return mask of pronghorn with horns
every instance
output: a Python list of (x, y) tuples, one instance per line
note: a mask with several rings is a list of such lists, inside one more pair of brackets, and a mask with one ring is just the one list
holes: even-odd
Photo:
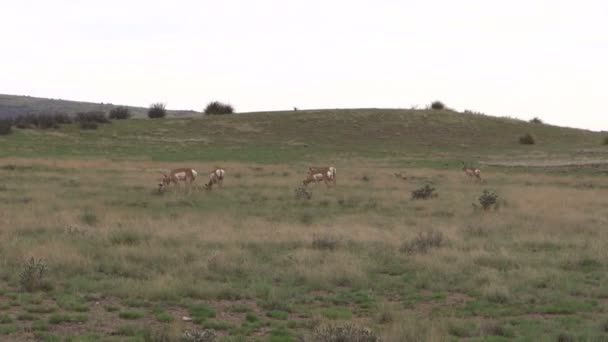
[(182, 180), (188, 188), (190, 187), (197, 177), (197, 173), (194, 169), (190, 168), (180, 168), (172, 170), (167, 174), (163, 173), (163, 175), (159, 182), (159, 192), (163, 191), (172, 183), (176, 185)]
[(207, 184), (205, 184), (205, 189), (210, 190), (212, 190), (212, 185), (217, 184), (221, 187), (223, 187), (223, 181), (225, 174), (225, 170), (221, 168), (216, 168), (216, 169), (212, 171), (209, 175), (209, 180)]
[(314, 182), (318, 183), (319, 182), (324, 181), (328, 187), (331, 182), (334, 186), (336, 183), (336, 168), (332, 166), (333, 167), (310, 167), (307, 174), (307, 178), (303, 181), (303, 185), (306, 186), (310, 183)]
[(482, 181), (481, 176), (481, 170), (478, 168), (467, 167), (465, 163), (463, 161), (463, 167), (462, 169), (465, 173), (467, 175), (471, 178), (475, 177), (478, 181)]

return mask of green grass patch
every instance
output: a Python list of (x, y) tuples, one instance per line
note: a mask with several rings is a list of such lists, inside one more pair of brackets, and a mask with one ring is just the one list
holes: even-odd
[(321, 311), (322, 315), (327, 318), (332, 320), (341, 319), (349, 319), (353, 317), (351, 310), (350, 310), (346, 308), (335, 307), (331, 307), (333, 308), (328, 308)]
[(216, 316), (215, 311), (206, 304), (202, 303), (201, 304), (197, 304), (189, 306), (189, 312), (192, 318), (194, 323), (199, 324), (205, 322), (208, 318), (212, 318)]
[(126, 310), (128, 311), (121, 311), (119, 314), (119, 318), (127, 320), (133, 320), (141, 318), (144, 316), (144, 313), (140, 311), (130, 310)]

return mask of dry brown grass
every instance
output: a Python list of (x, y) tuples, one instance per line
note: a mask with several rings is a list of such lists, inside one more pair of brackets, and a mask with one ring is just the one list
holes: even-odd
[[(548, 288), (538, 301), (550, 303), (551, 298), (579, 293), (606, 295), (595, 283), (577, 284), (576, 267), (589, 267), (602, 280), (601, 272), (608, 263), (607, 233), (608, 199), (605, 195), (608, 180), (591, 176), (565, 176), (489, 174), (485, 184), (472, 183), (458, 170), (410, 169), (405, 180), (395, 178), (394, 174), (403, 170), (384, 165), (379, 169), (367, 161), (338, 164), (338, 185), (330, 189), (321, 184), (312, 186), (313, 199), (305, 204), (293, 200), (293, 190), (305, 175), (306, 165), (259, 165), (239, 163), (221, 163), (227, 172), (224, 189), (211, 192), (173, 189), (163, 196), (154, 194), (158, 170), (186, 166), (200, 170), (199, 185), (218, 163), (161, 163), (142, 161), (23, 159), (0, 159), (0, 165), (14, 165), (17, 169), (0, 168), (4, 189), (0, 194), (0, 238), (3, 242), (0, 266), (9, 275), (3, 286), (10, 288), (16, 279), (14, 275), (27, 257), (43, 258), (49, 264), (51, 281), (60, 289), (81, 275), (98, 280), (78, 283), (82, 292), (99, 292), (120, 298), (135, 296), (153, 300), (188, 298), (218, 299), (233, 293), (265, 303), (274, 300), (309, 306), (317, 319), (324, 319), (309, 296), (317, 290), (327, 297), (342, 291), (372, 289), (379, 301), (406, 301), (414, 293), (463, 293), (487, 302), (488, 310), (504, 305), (519, 309), (541, 285)], [(378, 327), (389, 341), (410, 337), (421, 340), (442, 340), (449, 335), (449, 314), (428, 312), (428, 317), (402, 325), (403, 305), (389, 305), (395, 321), (377, 325), (373, 313), (358, 310), (352, 302), (348, 307), (356, 312), (355, 319)], [(403, 255), (397, 251), (402, 243), (430, 230), (441, 232), (446, 242), (424, 254)], [(484, 188), (494, 188), (505, 202), (498, 211), (476, 212), (472, 205)], [(424, 202), (411, 201), (408, 194), (423, 182), (434, 182), (440, 197)], [(334, 249), (313, 248), (313, 237), (325, 234), (340, 237)], [(310, 222), (300, 221), (303, 214), (311, 215)], [(362, 175), (369, 175), (370, 181), (361, 181)], [(95, 219), (82, 219), (86, 212)], [(398, 274), (391, 278), (385, 272)]]

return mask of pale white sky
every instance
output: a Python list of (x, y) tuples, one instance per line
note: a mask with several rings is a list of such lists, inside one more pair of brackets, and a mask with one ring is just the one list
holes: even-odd
[(493, 115), (530, 119), (536, 115), (548, 123), (608, 131), (607, 99), (608, 88), (608, 1), (598, 0), (563, 1), (559, 0), (429, 0), (425, 1), (353, 0), (279, 0), (151, 1), (3, 0), (0, 9), (0, 93), (143, 106), (159, 101), (167, 103), (169, 109), (201, 109), (211, 100), (229, 101), (240, 111), (327, 108), (387, 107), (406, 108), (415, 105), (423, 106), (437, 99), (458, 110), (470, 109)]

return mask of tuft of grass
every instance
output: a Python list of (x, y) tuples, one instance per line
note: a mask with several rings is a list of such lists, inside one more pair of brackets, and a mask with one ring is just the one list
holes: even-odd
[(376, 342), (381, 341), (379, 337), (374, 331), (369, 328), (356, 326), (351, 324), (345, 325), (327, 325), (319, 327), (315, 330), (313, 335), (314, 341), (321, 342), (337, 342), (341, 341), (364, 342)]
[(87, 321), (88, 317), (85, 315), (71, 315), (63, 313), (54, 313), (56, 314), (52, 314), (48, 319), (48, 323), (56, 325), (56, 324), (69, 323), (82, 323)]
[(432, 249), (441, 247), (445, 244), (445, 240), (442, 232), (438, 231), (428, 231), (420, 233), (413, 239), (402, 244), (399, 250), (403, 253), (410, 254), (423, 254), (428, 252)]
[(81, 221), (91, 226), (93, 226), (98, 222), (98, 218), (96, 214), (92, 210), (88, 209), (85, 209), (82, 213), (80, 217)]
[(112, 245), (116, 245), (137, 246), (149, 238), (147, 236), (135, 231), (123, 229), (112, 231), (109, 235), (109, 240)]
[(130, 310), (126, 310), (128, 311), (121, 311), (119, 314), (119, 318), (127, 320), (133, 320), (141, 318), (144, 316), (144, 313), (140, 311)]
[(345, 308), (337, 307), (333, 307), (331, 308), (327, 308), (322, 311), (322, 315), (327, 318), (332, 320), (341, 319), (348, 319), (352, 318), (352, 313), (349, 309)]
[(312, 242), (312, 248), (319, 250), (328, 250), (333, 251), (338, 247), (340, 240), (338, 236), (331, 234), (314, 234)]
[(175, 319), (171, 313), (170, 313), (164, 308), (160, 306), (156, 306), (158, 307), (154, 308), (153, 313), (157, 321), (165, 323), (170, 323), (174, 321)]
[(28, 292), (32, 292), (44, 288), (48, 288), (48, 284), (44, 281), (44, 277), (48, 269), (47, 265), (43, 261), (42, 259), (36, 259), (31, 256), (24, 266), (23, 270), (20, 275), (19, 281), (21, 288)]
[(274, 309), (276, 310), (272, 310), (267, 313), (267, 316), (274, 319), (285, 320), (288, 318), (288, 314), (286, 311), (278, 310)]
[(202, 303), (201, 304), (197, 304), (189, 306), (189, 312), (192, 318), (194, 323), (199, 324), (205, 322), (208, 318), (212, 318), (216, 316), (215, 311), (206, 304)]
[(428, 184), (427, 184), (423, 187), (412, 191), (411, 196), (412, 199), (428, 199), (437, 197), (438, 195), (435, 191), (436, 189)]

